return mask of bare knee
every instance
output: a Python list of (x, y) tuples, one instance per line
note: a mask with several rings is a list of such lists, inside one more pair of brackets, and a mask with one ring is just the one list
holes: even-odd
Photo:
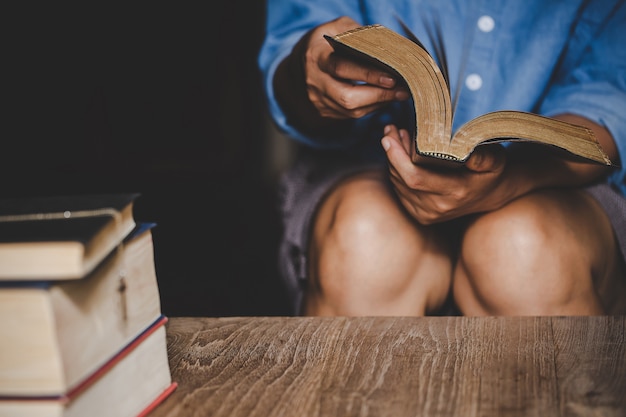
[(454, 276), (454, 296), (463, 314), (532, 315), (575, 314), (594, 314), (603, 311), (594, 292), (592, 268), (594, 256), (578, 241), (587, 231), (573, 231), (567, 217), (558, 215), (558, 205), (554, 206), (540, 195), (512, 203), (501, 210), (483, 215), (470, 224), (464, 237)]
[[(317, 217), (310, 249), (310, 269), (311, 285), (307, 299), (307, 313), (313, 314), (370, 315), (423, 315), (431, 306), (442, 303), (450, 285), (451, 263), (443, 244), (438, 243), (430, 231), (413, 223), (398, 206), (387, 188), (377, 175), (367, 174), (345, 183), (333, 193), (322, 206)], [(425, 280), (419, 270), (428, 266), (432, 271), (432, 276), (444, 278)]]

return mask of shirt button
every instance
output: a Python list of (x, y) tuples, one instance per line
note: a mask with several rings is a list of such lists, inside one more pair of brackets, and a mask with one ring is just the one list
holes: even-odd
[(476, 91), (482, 87), (482, 78), (477, 74), (471, 74), (466, 77), (465, 84), (468, 89), (472, 91)]
[(479, 17), (477, 24), (478, 28), (483, 32), (490, 32), (494, 29), (495, 25), (495, 22), (493, 18), (487, 15), (486, 15)]

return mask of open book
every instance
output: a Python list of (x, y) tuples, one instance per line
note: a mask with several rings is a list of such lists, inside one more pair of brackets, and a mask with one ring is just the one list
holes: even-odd
[(380, 25), (367, 25), (332, 36), (324, 36), (337, 53), (380, 66), (404, 80), (413, 98), (415, 109), (415, 146), (414, 161), (418, 154), (448, 160), (465, 161), (477, 146), (481, 144), (510, 141), (528, 141), (555, 146), (583, 159), (611, 166), (611, 160), (602, 149), (590, 129), (531, 113), (509, 110), (487, 113), (467, 122), (452, 135), (452, 120), (453, 112), (448, 81), (432, 57), (412, 34), (410, 39)]

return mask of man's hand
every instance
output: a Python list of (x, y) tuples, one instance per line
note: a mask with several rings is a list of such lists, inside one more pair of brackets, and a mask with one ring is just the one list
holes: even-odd
[(323, 35), (331, 36), (361, 26), (349, 17), (342, 17), (317, 27), (312, 30), (298, 42), (289, 56), (279, 65), (273, 81), (277, 100), (285, 113), (289, 123), (310, 134), (318, 134), (328, 129), (335, 129), (338, 123), (363, 116), (395, 100), (407, 100), (410, 96), (408, 90), (389, 74), (373, 67), (368, 66), (337, 56)]
[(309, 98), (321, 116), (336, 119), (359, 118), (394, 100), (405, 100), (409, 98), (409, 94), (406, 88), (400, 87), (397, 81), (389, 73), (337, 56), (328, 42), (324, 39), (323, 35), (334, 35), (359, 26), (357, 22), (347, 17), (343, 17), (317, 27), (311, 34), (305, 56), (304, 64), (305, 82)]
[(446, 221), (469, 214), (493, 210), (500, 207), (510, 200), (513, 195), (499, 191), (505, 165), (505, 153), (500, 145), (492, 145), (477, 148), (472, 155), (464, 164), (456, 165), (433, 163), (432, 158), (424, 157), (415, 163), (411, 159), (411, 140), (407, 131), (391, 125), (385, 128), (385, 134), (381, 142), (387, 154), (391, 179), (399, 199), (410, 215), (422, 224), (431, 224)]

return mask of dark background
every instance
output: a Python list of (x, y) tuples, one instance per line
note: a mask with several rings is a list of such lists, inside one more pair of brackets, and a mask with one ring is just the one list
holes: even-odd
[(271, 154), (273, 148), (256, 60), (263, 36), (265, 11), (263, 0), (208, 3), (191, 7), (182, 5), (103, 7), (54, 5), (16, 11), (7, 18), (13, 22), (4, 55), (5, 79), (2, 150), (0, 154), (0, 192), (6, 196), (132, 191), (141, 193), (135, 212), (136, 220), (157, 222), (154, 234), (156, 264), (164, 314), (171, 316), (287, 315), (285, 296), (276, 271), (276, 245), (280, 226), (274, 204), (276, 175)]

